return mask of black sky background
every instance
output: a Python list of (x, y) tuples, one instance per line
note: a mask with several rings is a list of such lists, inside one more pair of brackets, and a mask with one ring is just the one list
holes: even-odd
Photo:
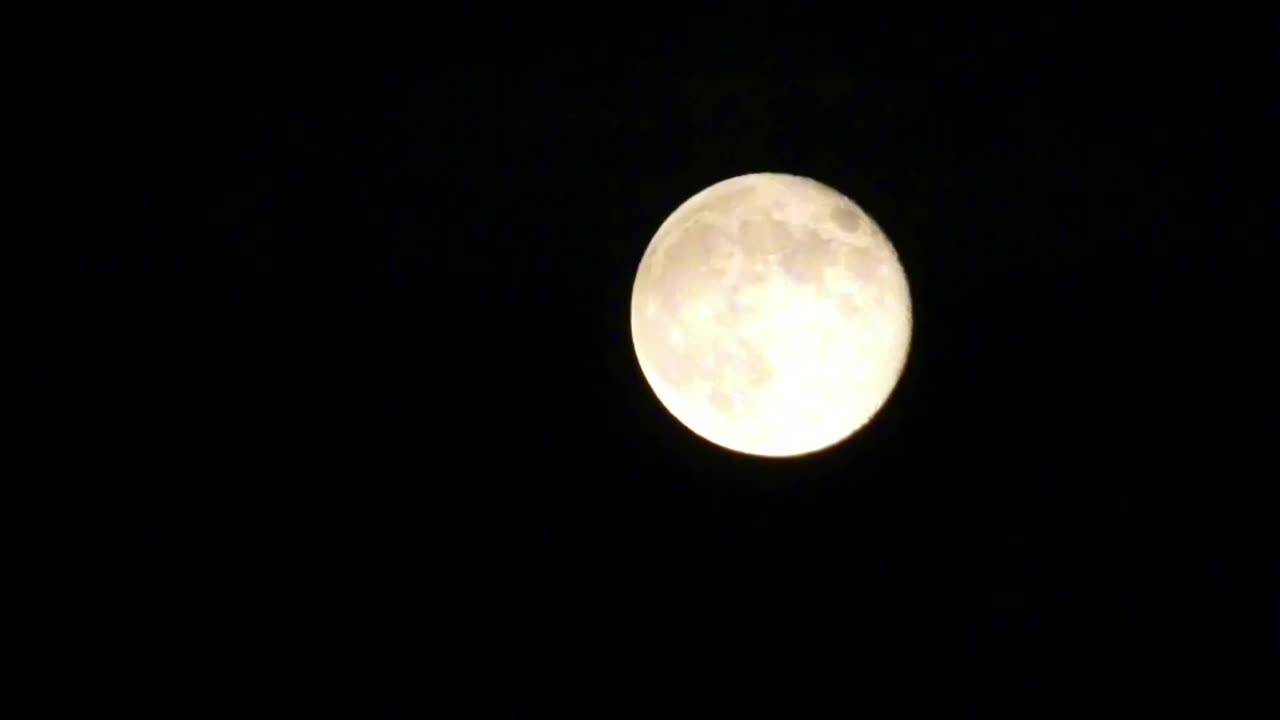
[[(25, 421), (54, 520), (36, 550), (57, 617), (52, 696), (149, 702), (160, 687), (182, 708), (209, 702), (357, 705), (392, 717), (404, 704), (460, 697), (464, 708), (576, 708), (604, 717), (661, 707), (804, 718), (820, 707), (878, 717), (1027, 713), (1076, 705), (1099, 714), (1192, 696), (1247, 705), (1274, 700), (1274, 610), (1267, 502), (1251, 488), (1270, 472), (1246, 453), (1268, 385), (1244, 379), (1265, 362), (1242, 351), (1259, 334), (1261, 239), (1235, 228), (1260, 151), (1243, 137), (1269, 118), (1257, 25), (1237, 18), (1008, 16), (832, 18), (793, 34), (773, 20), (653, 32), (633, 17), (514, 17), (497, 10), (484, 20), (402, 19), (373, 30), (367, 19), (66, 18), (77, 52), (46, 52), (31, 68), (52, 78), (24, 110), (39, 122), (35, 254), (46, 263), (16, 286), (42, 337), (27, 387), (43, 397)], [(658, 404), (633, 359), (628, 324), (631, 278), (652, 232), (688, 196), (725, 177), (763, 170), (813, 176), (859, 201), (894, 240), (912, 286), (916, 326), (906, 375), (876, 422), (831, 451), (784, 463), (733, 455), (692, 436)]]

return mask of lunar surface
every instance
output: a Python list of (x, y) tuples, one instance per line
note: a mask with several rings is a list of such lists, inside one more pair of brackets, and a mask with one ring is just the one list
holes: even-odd
[(641, 260), (633, 286), (631, 309), (632, 339), (641, 370), (663, 406), (692, 432), (726, 449), (757, 456), (784, 457), (811, 453), (841, 442), (871, 420), (888, 399), (904, 370), (912, 329), (911, 301), (906, 277), (895, 250), (877, 224), (852, 200), (813, 179), (763, 172), (726, 179), (698, 193), (675, 210), (652, 238)]

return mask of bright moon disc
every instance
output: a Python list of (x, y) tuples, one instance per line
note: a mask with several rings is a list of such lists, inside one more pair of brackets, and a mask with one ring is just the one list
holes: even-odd
[(890, 396), (904, 369), (912, 330), (911, 300), (906, 277), (893, 246), (875, 222), (853, 201), (817, 181), (793, 175), (762, 173), (729, 178), (700, 192), (678, 207), (655, 233), (640, 263), (632, 290), (631, 333), (640, 368), (663, 406), (694, 433), (724, 448), (751, 455), (779, 457), (809, 454), (840, 442), (869, 422)]

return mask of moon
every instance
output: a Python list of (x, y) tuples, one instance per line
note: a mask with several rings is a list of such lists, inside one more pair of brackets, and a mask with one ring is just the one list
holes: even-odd
[(811, 178), (777, 173), (754, 173), (726, 179), (702, 190), (678, 207), (657, 230), (640, 260), (631, 295), (631, 336), (640, 368), (660, 403), (692, 433), (731, 451), (762, 457), (790, 457), (814, 453), (841, 442), (871, 421), (892, 394), (905, 367), (912, 331), (912, 306), (905, 270), (885, 233), (861, 207), (837, 191)]

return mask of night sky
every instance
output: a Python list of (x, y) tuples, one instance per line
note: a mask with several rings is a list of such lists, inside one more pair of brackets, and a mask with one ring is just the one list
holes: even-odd
[[(1183, 696), (1249, 704), (1273, 698), (1277, 665), (1248, 658), (1275, 645), (1274, 563), (1260, 521), (1274, 509), (1246, 487), (1275, 471), (1243, 453), (1266, 386), (1243, 378), (1266, 363), (1241, 351), (1259, 335), (1261, 235), (1234, 228), (1260, 151), (1241, 140), (1268, 117), (1257, 22), (1156, 12), (1147, 17), (831, 17), (794, 32), (774, 18), (654, 30), (626, 13), (447, 20), (428, 18), (66, 18), (68, 50), (32, 62), (39, 100), (22, 107), (41, 124), (36, 255), (48, 262), (17, 285), (42, 340), (27, 386), (43, 395), (24, 425), (41, 454), (38, 476), (55, 497), (44, 563), (60, 630), (50, 671), (92, 701), (173, 697), (173, 708), (355, 704), (366, 718), (458, 698), (465, 713), (517, 718), (574, 707), (597, 717), (667, 717), (690, 709), (725, 717), (947, 717), (1079, 707), (1093, 717)], [(915, 324), (907, 371), (874, 423), (830, 451), (786, 462), (734, 455), (691, 434), (662, 408), (638, 369), (628, 332), (631, 280), (652, 233), (682, 201), (713, 182), (750, 171), (810, 175), (858, 201), (893, 240), (912, 286)]]

